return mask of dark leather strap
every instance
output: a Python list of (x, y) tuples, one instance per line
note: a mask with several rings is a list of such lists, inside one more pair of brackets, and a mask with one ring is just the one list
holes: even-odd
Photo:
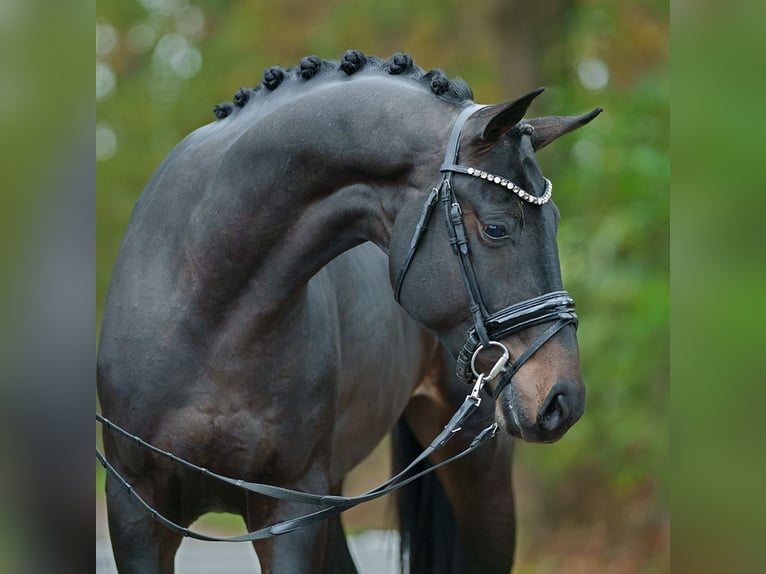
[[(577, 329), (578, 319), (574, 309), (574, 301), (566, 291), (556, 291), (533, 298), (508, 307), (497, 312), (486, 318), (486, 326), (493, 339), (500, 340), (512, 334), (536, 325), (559, 320), (565, 320), (567, 324), (572, 323)], [(459, 379), (470, 385), (474, 377), (471, 367), (471, 361), (474, 353), (481, 343), (479, 334), (472, 328), (468, 333), (466, 341), (457, 358), (456, 365), (456, 373)], [(520, 357), (516, 362), (521, 366)]]
[(430, 466), (422, 471), (380, 491), (374, 490), (355, 498), (353, 503), (344, 508), (337, 506), (324, 509), (316, 513), (295, 519), (272, 527), (272, 533), (276, 535), (288, 532), (337, 514), (353, 506), (382, 496), (398, 489), (448, 464), (466, 456), (475, 450), (485, 442), (494, 436), (497, 430), (497, 424), (485, 428), (474, 438), (469, 446), (459, 453), (437, 464)]
[(478, 400), (468, 396), (444, 428), (421, 454), (399, 473), (381, 485), (359, 496), (349, 497), (313, 494), (275, 486), (230, 478), (194, 464), (147, 442), (97, 413), (95, 418), (106, 428), (128, 438), (143, 447), (180, 465), (227, 484), (276, 499), (325, 507), (309, 514), (238, 536), (230, 537), (215, 537), (196, 532), (177, 524), (161, 514), (144, 500), (97, 448), (96, 457), (108, 473), (112, 474), (136, 501), (156, 520), (168, 528), (186, 537), (209, 541), (244, 542), (283, 534), (327, 518), (359, 504), (386, 495), (439, 468), (467, 455), (495, 435), (497, 424), (490, 425), (476, 436), (468, 447), (459, 453), (412, 476), (408, 476), (416, 466), (440, 449), (461, 430), (463, 423), (471, 416), (478, 406)]
[[(406, 274), (411, 264), (421, 240), (427, 227), (428, 222), (432, 214), (438, 198), (445, 192), (445, 181), (451, 190), (451, 172), (447, 171), (443, 176), (441, 184), (433, 189), (426, 199), (422, 213), (412, 237), (408, 253), (398, 274), (394, 289), (394, 297), (396, 301), (400, 301), (402, 285)], [(475, 112), (486, 107), (485, 105), (472, 104), (462, 110), (456, 119), (449, 137), (445, 153), (445, 164), (455, 162), (458, 156), (460, 135), (465, 121)]]
[(449, 163), (445, 162), (440, 169), (443, 172), (448, 172), (465, 174), (469, 174), (469, 167), (453, 163)]
[(462, 215), (462, 211), (452, 188), (452, 176), (453, 170), (444, 168), (452, 165), (457, 161), (459, 154), (461, 132), (465, 121), (476, 112), (486, 107), (482, 105), (472, 105), (463, 110), (456, 120), (449, 138), (441, 170), (444, 175), (440, 188), (449, 238), (453, 251), (457, 255), (469, 302), (469, 310), (474, 324), (474, 328), (482, 344), (489, 345), (489, 338), (484, 320), (488, 313), (481, 294), (472, 265), (470, 257), (470, 250)]
[(394, 290), (394, 297), (397, 302), (400, 302), (401, 291), (405, 275), (411, 264), (420, 241), (428, 226), (428, 222), (438, 201), (439, 191), (437, 188), (433, 188), (426, 200), (420, 217), (411, 240), (409, 249), (404, 262), (398, 274)]
[(449, 239), (454, 252), (457, 256), (469, 304), (469, 309), (474, 325), (474, 329), (482, 344), (489, 345), (489, 338), (485, 324), (485, 318), (488, 314), (482, 298), (470, 258), (470, 250), (460, 207), (448, 181), (442, 183), (442, 200), (444, 207)]
[(552, 337), (565, 326), (573, 322), (571, 319), (560, 319), (550, 327), (542, 334), (528, 347), (525, 350), (503, 374), (498, 384), (492, 393), (492, 398), (495, 402), (502, 391), (511, 381), (513, 377), (523, 364)]
[(532, 326), (561, 318), (570, 319), (577, 324), (578, 320), (574, 310), (574, 301), (567, 291), (555, 291), (530, 299), (521, 302), (501, 310), (491, 315), (486, 319), (488, 327), (495, 337), (502, 338)]
[[(453, 164), (457, 162), (459, 152), (460, 138), (463, 126), (468, 118), (478, 111), (490, 106), (477, 104), (472, 104), (463, 109), (456, 119), (448, 141), (447, 146), (445, 151), (444, 164)], [(442, 166), (441, 171), (445, 171)]]

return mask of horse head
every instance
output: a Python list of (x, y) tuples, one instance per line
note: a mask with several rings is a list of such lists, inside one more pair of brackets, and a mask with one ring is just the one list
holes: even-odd
[(422, 194), (404, 206), (394, 226), (389, 252), (391, 275), (399, 301), (412, 317), (436, 333), (449, 351), (458, 359), (458, 376), (473, 384), (480, 375), (479, 387), (496, 399), (496, 421), (512, 435), (534, 442), (551, 442), (559, 439), (583, 414), (586, 396), (580, 368), (573, 303), (563, 288), (556, 238), (559, 213), (551, 199), (552, 185), (543, 175), (533, 152), (594, 118), (601, 110), (575, 117), (547, 117), (524, 120), (524, 114), (541, 89), (501, 105), (467, 108), (456, 120), (441, 169), (442, 180), (423, 205)]

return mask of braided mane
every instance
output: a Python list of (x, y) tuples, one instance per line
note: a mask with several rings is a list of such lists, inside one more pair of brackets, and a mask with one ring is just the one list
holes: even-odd
[(439, 98), (452, 103), (460, 103), (473, 99), (473, 94), (469, 86), (462, 79), (449, 79), (441, 69), (435, 69), (427, 72), (417, 65), (408, 54), (398, 52), (386, 60), (373, 56), (365, 56), (362, 52), (355, 50), (347, 50), (339, 60), (323, 60), (313, 55), (302, 58), (299, 65), (286, 69), (276, 66), (269, 67), (264, 71), (262, 83), (252, 88), (240, 88), (235, 94), (232, 102), (227, 102), (216, 105), (213, 111), (217, 118), (222, 119), (230, 115), (235, 109), (244, 107), (260, 90), (272, 91), (276, 89), (285, 81), (307, 81), (319, 75), (334, 73), (344, 73), (350, 76), (363, 69), (370, 69), (394, 75), (402, 75), (421, 83)]

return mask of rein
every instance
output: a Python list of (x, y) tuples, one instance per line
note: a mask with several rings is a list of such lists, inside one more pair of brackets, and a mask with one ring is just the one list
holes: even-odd
[(159, 448), (130, 433), (103, 416), (96, 414), (96, 420), (107, 429), (115, 432), (143, 447), (186, 468), (196, 471), (208, 477), (242, 489), (275, 499), (323, 507), (317, 511), (238, 536), (226, 537), (211, 536), (191, 530), (176, 523), (161, 514), (141, 497), (134, 488), (105, 457), (97, 448), (96, 457), (108, 473), (112, 474), (128, 492), (153, 518), (169, 529), (185, 537), (206, 541), (221, 542), (245, 542), (267, 538), (287, 533), (323, 520), (362, 503), (381, 497), (406, 485), (437, 469), (470, 454), (498, 432), (496, 422), (481, 431), (464, 450), (440, 463), (431, 466), (415, 474), (408, 476), (418, 464), (440, 449), (460, 430), (462, 425), (480, 404), (480, 399), (468, 396), (451, 420), (424, 451), (399, 473), (377, 487), (357, 496), (350, 497), (312, 494), (276, 486), (230, 478), (194, 464), (172, 453)]
[[(404, 279), (437, 204), (441, 203), (452, 248), (458, 259), (468, 299), (473, 325), (457, 358), (457, 377), (474, 386), (449, 422), (422, 453), (400, 472), (377, 487), (357, 496), (350, 497), (312, 494), (285, 488), (227, 477), (197, 465), (149, 443), (97, 413), (96, 420), (104, 427), (179, 465), (235, 487), (276, 499), (318, 506), (316, 511), (238, 536), (216, 537), (193, 531), (174, 522), (161, 514), (147, 502), (97, 448), (96, 455), (98, 461), (156, 521), (182, 536), (207, 541), (246, 542), (284, 534), (323, 520), (360, 504), (388, 494), (447, 464), (466, 456), (496, 435), (498, 427), (496, 422), (477, 433), (468, 447), (446, 460), (413, 474), (414, 469), (461, 431), (463, 423), (475, 412), (482, 400), (480, 395), (487, 383), (502, 375), (490, 398), (496, 400), (518, 370), (542, 345), (568, 324), (578, 325), (573, 301), (566, 291), (556, 291), (512, 305), (490, 314), (484, 303), (473, 267), (461, 208), (452, 188), (453, 173), (467, 174), (506, 187), (523, 200), (540, 206), (550, 199), (552, 186), (546, 178), (546, 191), (542, 197), (534, 197), (506, 179), (457, 163), (460, 136), (464, 123), (475, 111), (487, 107), (474, 104), (465, 108), (456, 119), (447, 146), (442, 170), (442, 182), (428, 195), (394, 288), (394, 297), (399, 302)], [(548, 322), (554, 322), (511, 364), (509, 349), (497, 340), (529, 327)], [(478, 355), (491, 347), (499, 347), (503, 352), (488, 373), (478, 372), (475, 365)]]

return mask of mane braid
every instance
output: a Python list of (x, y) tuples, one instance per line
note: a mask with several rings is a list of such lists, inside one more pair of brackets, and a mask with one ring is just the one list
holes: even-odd
[(242, 88), (234, 94), (233, 103), (225, 102), (215, 106), (214, 113), (218, 119), (223, 119), (233, 114), (258, 97), (259, 93), (276, 91), (282, 83), (295, 81), (308, 82), (317, 77), (326, 77), (330, 74), (343, 74), (351, 76), (362, 70), (371, 70), (385, 74), (409, 78), (421, 84), (442, 100), (456, 104), (460, 104), (474, 99), (471, 88), (460, 78), (451, 79), (440, 69), (425, 71), (415, 63), (410, 55), (398, 52), (386, 60), (373, 56), (367, 56), (357, 50), (347, 50), (339, 60), (323, 60), (314, 55), (302, 58), (299, 64), (287, 69), (277, 66), (271, 66), (264, 71), (262, 83), (250, 89)]

